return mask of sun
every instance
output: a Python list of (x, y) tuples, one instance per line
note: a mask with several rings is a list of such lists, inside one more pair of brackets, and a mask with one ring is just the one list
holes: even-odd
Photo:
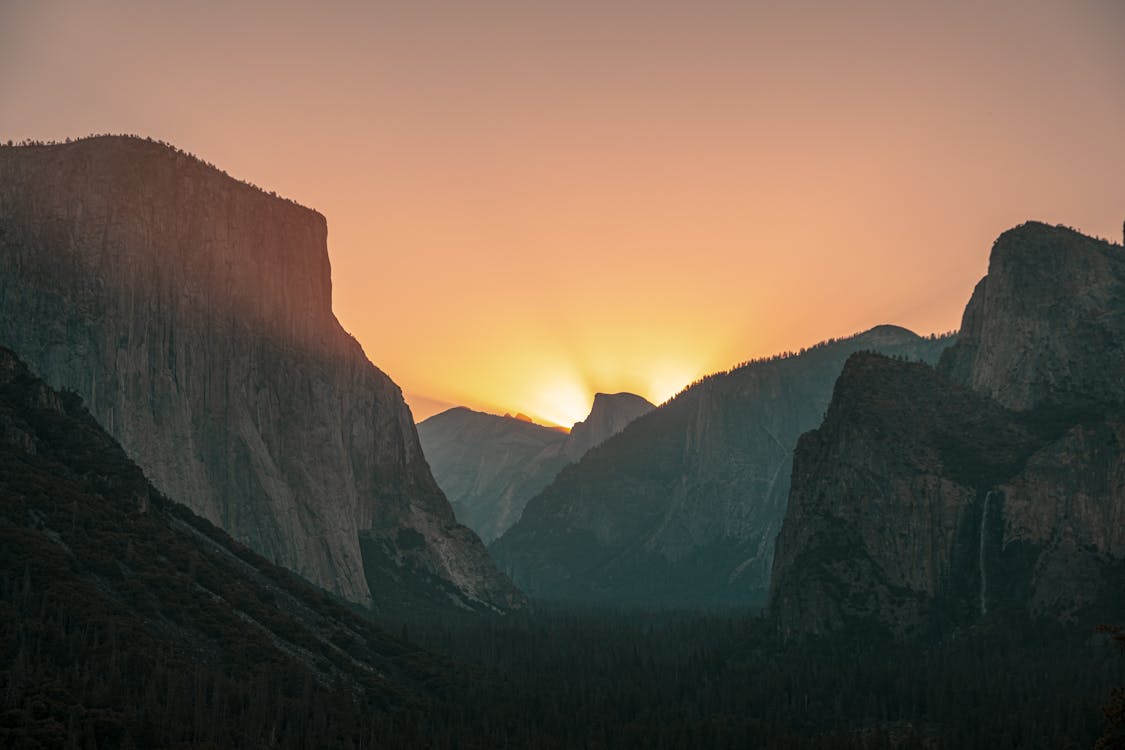
[(569, 429), (574, 424), (585, 419), (588, 413), (593, 397), (588, 388), (574, 381), (561, 380), (552, 383), (538, 391), (534, 403), (529, 409), (536, 416), (542, 419)]

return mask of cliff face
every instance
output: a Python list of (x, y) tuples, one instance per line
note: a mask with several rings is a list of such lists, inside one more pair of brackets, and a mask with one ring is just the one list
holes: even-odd
[(885, 326), (854, 337), (825, 344), (792, 357), (750, 364), (727, 373), (709, 377), (640, 419), (560, 473), (556, 480), (528, 504), (520, 521), (491, 548), (498, 561), (528, 593), (544, 598), (667, 606), (764, 603), (776, 535), (786, 508), (792, 451), (799, 435), (819, 423), (832, 393), (832, 387), (848, 354), (869, 348), (933, 362), (950, 341), (923, 339), (904, 329)]
[(463, 408), (455, 408), (429, 418), (418, 425), (419, 438), (436, 480), (451, 500), (457, 518), (478, 533), (487, 544), (494, 541), (518, 520), (527, 502), (551, 482), (559, 471), (654, 407), (645, 399), (630, 393), (607, 394), (597, 393), (588, 418), (576, 424), (569, 434), (516, 418), (482, 413)]
[(981, 529), (986, 493), (1009, 478), (1043, 442), (1011, 412), (965, 388), (948, 383), (927, 366), (897, 362), (875, 355), (856, 355), (846, 363), (823, 426), (802, 436), (796, 448), (788, 511), (778, 538), (773, 570), (771, 607), (785, 633), (820, 633), (852, 625), (888, 628), (901, 635), (924, 628), (935, 617), (966, 621), (979, 606)]
[(162, 492), (208, 518), (266, 557), (353, 601), (379, 604), (412, 590), (444, 598), (449, 594), (471, 606), (508, 606), (520, 596), (493, 566), (479, 540), (458, 524), (424, 461), (411, 418), (397, 385), (371, 364), (333, 316), (325, 220), (321, 215), (233, 180), (194, 159), (154, 143), (128, 138), (93, 138), (62, 146), (0, 148), (0, 342), (12, 348), (53, 386), (74, 389)]
[(965, 310), (959, 341), (942, 358), (941, 369), (952, 381), (963, 383), (1013, 409), (1026, 410), (1044, 403), (1106, 403), (1125, 402), (1125, 255), (1119, 246), (1081, 235), (1073, 230), (1030, 222), (1003, 233), (995, 243), (990, 258), (988, 275), (978, 284)]
[(1121, 616), (1120, 586), (1125, 579), (1125, 410), (1120, 402), (1123, 342), (1115, 331), (1124, 311), (1122, 249), (1064, 230), (1033, 224), (1005, 233), (995, 245), (988, 278), (979, 284), (965, 313), (963, 337), (942, 356), (940, 371), (872, 356), (856, 356), (844, 367), (824, 424), (798, 442), (788, 512), (776, 545), (770, 606), (782, 632), (794, 638), (856, 628), (900, 637), (970, 623), (994, 610), (1018, 611), (1032, 617), (1084, 618)]
[(573, 425), (564, 446), (564, 451), (569, 461), (573, 462), (578, 460), (592, 448), (619, 433), (629, 424), (655, 408), (653, 404), (641, 397), (630, 393), (618, 393), (614, 394), (596, 393), (590, 412), (586, 419)]

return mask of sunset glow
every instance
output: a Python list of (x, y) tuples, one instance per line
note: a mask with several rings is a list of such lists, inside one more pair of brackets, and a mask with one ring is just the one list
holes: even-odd
[(1086, 232), (1119, 240), (1125, 209), (1125, 45), (1125, 8), (1103, 0), (922, 3), (867, 2), (442, 2), (404, 3), (202, 3), (177, 8), (151, 3), (5, 3), (0, 12), (0, 139), (61, 139), (97, 132), (136, 133), (166, 140), (258, 185), (314, 207), (328, 218), (336, 314), (373, 360), (402, 387), (418, 420), (454, 404), (568, 425), (585, 416), (595, 392), (633, 391), (658, 404), (701, 375), (753, 358), (892, 322), (924, 333), (954, 329), (996, 234), (1029, 218), (1075, 224)]

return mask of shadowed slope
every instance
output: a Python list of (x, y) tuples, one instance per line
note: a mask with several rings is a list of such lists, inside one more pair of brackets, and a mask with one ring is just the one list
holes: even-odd
[(388, 636), (322, 592), (261, 558), (182, 506), (166, 500), (87, 413), (77, 395), (57, 393), (29, 373), (10, 351), (0, 349), (0, 660), (0, 746), (113, 746), (158, 747), (179, 745), (306, 747), (322, 743), (372, 748), (390, 726), (389, 713), (421, 709), (425, 694), (453, 673), (437, 660)]
[(758, 362), (706, 378), (635, 422), (567, 469), (526, 507), (522, 520), (491, 547), (499, 562), (530, 595), (544, 598), (675, 607), (693, 605), (760, 605), (765, 602), (774, 540), (785, 510), (793, 448), (799, 435), (819, 422), (830, 399), (832, 386), (847, 356), (857, 350), (874, 349), (934, 362), (950, 340), (921, 338), (902, 328), (883, 326), (850, 338), (826, 343), (793, 356)]
[(1067, 229), (1032, 222), (1004, 233), (993, 247), (988, 276), (978, 284), (965, 311), (963, 334), (941, 359), (940, 372), (872, 356), (853, 356), (840, 378), (824, 426), (802, 437), (797, 448), (790, 501), (774, 564), (771, 608), (784, 635), (794, 638), (844, 631), (902, 636), (973, 623), (998, 610), (1029, 618), (1049, 617), (1089, 624), (1125, 617), (1120, 591), (1125, 584), (1125, 413), (1122, 388), (1125, 355), (1125, 250)]
[(502, 417), (455, 407), (418, 424), (419, 439), (436, 480), (450, 498), (458, 519), (475, 530), (486, 543), (495, 540), (517, 521), (528, 501), (550, 483), (563, 467), (580, 458), (591, 448), (618, 433), (631, 422), (654, 408), (646, 399), (629, 393), (606, 394), (597, 393), (587, 420), (577, 423), (569, 433), (535, 424), (522, 415)]

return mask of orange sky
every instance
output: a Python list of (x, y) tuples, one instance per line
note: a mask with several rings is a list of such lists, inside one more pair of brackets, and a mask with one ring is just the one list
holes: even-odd
[(888, 321), (925, 332), (955, 328), (972, 286), (985, 271), (989, 244), (1001, 230), (1030, 217), (1118, 239), (1125, 214), (1125, 4), (1112, 0), (934, 2), (807, 0), (784, 2), (584, 2), (465, 0), (364, 3), (199, 3), (180, 10), (149, 2), (63, 3), (16, 1), (0, 3), (0, 138), (62, 138), (97, 132), (131, 132), (171, 141), (238, 176), (316, 208), (327, 215), (337, 314), (375, 362), (402, 386), (419, 420), (452, 403), (568, 424), (583, 417), (595, 391), (631, 390), (659, 402), (707, 371)]

